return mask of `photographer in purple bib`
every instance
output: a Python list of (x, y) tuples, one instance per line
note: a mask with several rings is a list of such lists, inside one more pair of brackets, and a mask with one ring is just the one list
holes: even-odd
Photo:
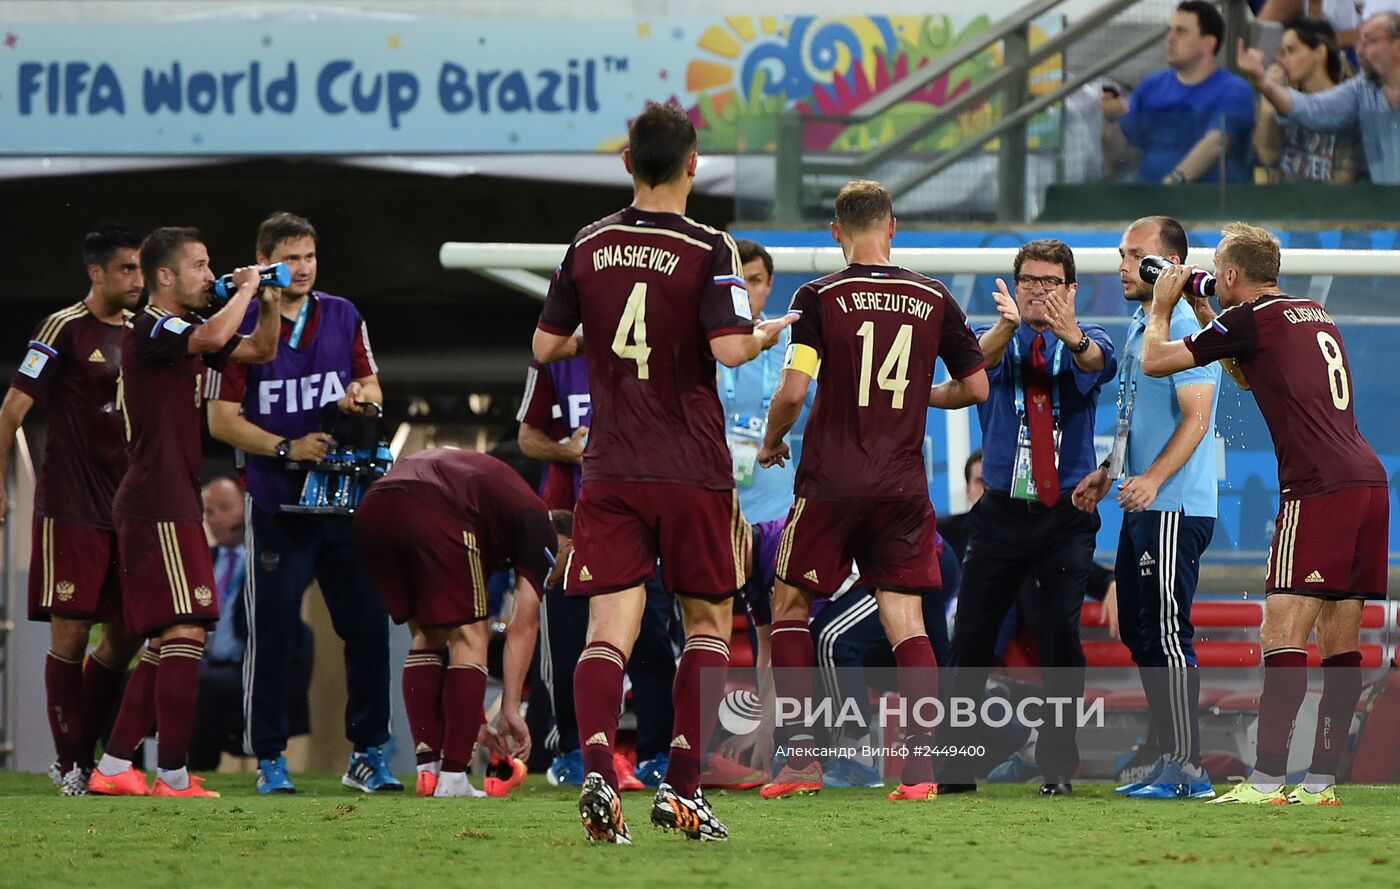
[(308, 219), (281, 211), (263, 221), (255, 241), (258, 264), (285, 263), (291, 282), (280, 290), (281, 341), (275, 362), (226, 373), (212, 383), (208, 414), (211, 434), (239, 450), (246, 489), (247, 582), (244, 599), (248, 633), (244, 663), (245, 750), (258, 758), (258, 793), (295, 793), (284, 756), (289, 730), (287, 683), (304, 592), (314, 578), (318, 583), (336, 633), (344, 640), (347, 693), (345, 732), (354, 748), (342, 783), (368, 793), (404, 790), (389, 770), (383, 747), (389, 740), (389, 629), (386, 609), (359, 563), (349, 515), (294, 514), (282, 508), (297, 505), (307, 473), (291, 464), (321, 462), (334, 442), (323, 430), (323, 414), (334, 404), (342, 415), (378, 410), (382, 395), (364, 321), (351, 301), (314, 290), (317, 269), (317, 234)]

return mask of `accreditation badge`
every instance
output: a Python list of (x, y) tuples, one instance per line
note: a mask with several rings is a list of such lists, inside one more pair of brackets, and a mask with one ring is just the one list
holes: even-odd
[(757, 467), (757, 457), (764, 436), (766, 422), (764, 418), (737, 414), (731, 416), (727, 437), (732, 456), (733, 474), (737, 487), (746, 488), (752, 485)]
[(1129, 419), (1125, 417), (1119, 417), (1115, 429), (1115, 434), (1108, 467), (1108, 476), (1111, 481), (1122, 477), (1126, 459), (1126, 452), (1129, 430)]
[[(1032, 469), (1031, 449), (1028, 426), (1023, 420), (1019, 430), (1013, 466), (1013, 475), (1010, 495), (1015, 499), (1030, 501), (1038, 500)], [(1055, 428), (1053, 434), (1055, 464), (1058, 470), (1061, 435), (1061, 429)]]

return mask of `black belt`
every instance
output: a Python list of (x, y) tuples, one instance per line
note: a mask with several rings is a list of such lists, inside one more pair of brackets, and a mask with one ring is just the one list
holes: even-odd
[[(1053, 506), (1047, 506), (1038, 500), (1024, 500), (1012, 497), (1009, 493), (992, 490), (987, 490), (984, 495), (1000, 505), (1005, 506), (1017, 511), (1022, 511), (1032, 515), (1046, 514), (1052, 511), (1059, 505), (1059, 501)], [(1068, 496), (1062, 492), (1061, 500)]]

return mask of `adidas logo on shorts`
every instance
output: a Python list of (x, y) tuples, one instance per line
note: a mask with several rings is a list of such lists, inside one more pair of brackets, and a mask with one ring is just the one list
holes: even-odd
[(670, 746), (673, 748), (683, 750), (690, 750), (691, 747), (683, 734), (675, 737), (672, 741)]
[(1139, 567), (1146, 567), (1155, 565), (1155, 561), (1150, 552), (1144, 552), (1139, 561)]
[(1305, 583), (1324, 583), (1325, 580), (1318, 570), (1313, 570), (1305, 579)]
[(803, 575), (804, 579), (812, 583), (819, 583), (817, 572), (813, 569), (808, 571)]
[(603, 732), (597, 732), (586, 740), (586, 745), (602, 745), (606, 746), (608, 743), (607, 735)]
[(580, 569), (579, 576), (579, 580), (586, 582), (592, 581), (593, 577), (588, 567), (584, 566)]

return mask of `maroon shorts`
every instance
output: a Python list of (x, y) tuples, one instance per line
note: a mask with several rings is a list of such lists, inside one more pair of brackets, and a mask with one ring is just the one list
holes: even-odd
[(788, 584), (824, 598), (833, 594), (850, 575), (853, 560), (861, 573), (862, 584), (870, 588), (924, 594), (940, 588), (942, 583), (936, 552), (936, 523), (934, 510), (926, 496), (890, 501), (826, 501), (798, 498), (790, 511), (777, 554), (776, 576)]
[(659, 558), (664, 588), (673, 594), (707, 598), (732, 597), (744, 583), (744, 550), (747, 528), (734, 490), (716, 490), (676, 483), (600, 480), (583, 483), (574, 516), (574, 545), (566, 575), (566, 595), (589, 596), (615, 592), (642, 584), (652, 576)]
[(1281, 503), (1269, 555), (1266, 591), (1311, 595), (1331, 599), (1386, 599), (1387, 591), (1389, 508), (1387, 487), (1345, 487), (1328, 493)]
[(41, 515), (36, 511), (33, 517), (33, 538), (28, 589), (29, 595), (29, 616), (31, 620), (48, 621), (53, 616), (82, 620), (103, 621), (121, 617), (121, 601), (116, 539), (114, 531)]
[(362, 500), (354, 518), (354, 534), (361, 561), (396, 624), (411, 620), (424, 627), (453, 627), (488, 617), (488, 602), (483, 555), (474, 530), (401, 491), (371, 488)]
[(200, 521), (158, 522), (119, 515), (116, 521), (122, 584), (123, 611), (128, 632), (150, 637), (176, 624), (214, 624), (219, 616), (210, 547)]

